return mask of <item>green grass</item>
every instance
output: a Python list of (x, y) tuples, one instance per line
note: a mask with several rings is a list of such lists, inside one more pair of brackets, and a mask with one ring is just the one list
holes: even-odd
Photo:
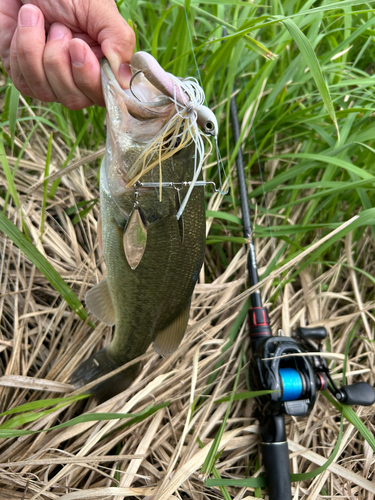
[[(359, 258), (359, 244), (367, 227), (371, 227), (370, 244), (373, 249), (375, 232), (375, 73), (375, 22), (374, 1), (345, 0), (338, 2), (306, 0), (269, 0), (246, 2), (226, 0), (153, 2), (123, 0), (116, 2), (123, 18), (131, 20), (137, 36), (137, 48), (152, 53), (167, 70), (178, 76), (195, 76), (203, 85), (209, 106), (214, 107), (220, 126), (219, 144), (231, 190), (223, 199), (220, 209), (206, 212), (214, 221), (207, 242), (211, 258), (218, 273), (225, 271), (230, 259), (243, 244), (235, 169), (235, 157), (240, 144), (233, 144), (229, 111), (229, 99), (234, 91), (242, 128), (241, 143), (244, 153), (246, 174), (251, 184), (249, 202), (256, 215), (255, 238), (272, 238), (283, 244), (280, 258), (265, 263), (268, 274), (297, 256), (318, 238), (322, 238), (345, 221), (359, 214), (359, 218), (320, 247), (294, 268), (292, 276), (285, 274), (285, 281), (297, 279), (298, 273), (308, 266), (318, 269), (317, 274), (323, 274), (343, 252), (346, 234), (351, 232), (354, 262)], [(103, 145), (105, 138), (105, 110), (96, 107), (81, 111), (70, 111), (55, 103), (38, 105), (26, 98), (37, 117), (30, 117), (28, 109), (21, 102), (17, 91), (9, 81), (0, 88), (1, 111), (0, 126), (4, 131), (0, 148), (0, 158), (8, 186), (2, 193), (4, 213), (9, 201), (16, 210), (20, 204), (20, 194), (16, 190), (17, 164), (11, 169), (5, 156), (5, 149), (21, 159), (25, 151), (15, 141), (18, 125), (28, 130), (26, 145), (31, 144), (42, 126), (46, 127), (53, 138), (63, 140), (66, 148), (65, 159), (54, 158), (60, 168), (64, 168), (74, 156), (76, 151), (92, 151)], [(87, 317), (81, 303), (63, 279), (33, 245), (24, 222), (23, 233), (1, 213), (0, 227), (41, 271), (84, 321)], [(97, 200), (92, 198), (66, 210), (75, 225), (88, 215)], [(360, 419), (353, 416), (353, 411), (336, 403), (336, 409), (344, 415), (374, 447), (373, 440)], [(43, 215), (57, 199), (58, 180), (51, 185), (44, 183)], [(45, 176), (50, 171), (51, 141), (45, 165)], [(216, 167), (207, 169), (207, 177), (217, 181)], [(278, 291), (271, 298), (275, 305), (279, 297)], [(207, 190), (207, 203), (213, 195)], [(265, 206), (264, 196), (272, 201)], [(215, 465), (212, 459), (208, 470)], [(228, 32), (223, 37), (223, 26)], [(374, 299), (370, 292), (368, 300)]]
[[(277, 168), (273, 177), (253, 191), (252, 196), (262, 205), (262, 193), (278, 192), (270, 214), (282, 212), (285, 224), (293, 206), (302, 206), (303, 214), (299, 228), (293, 228), (288, 252), (294, 253), (294, 243), (304, 247), (314, 236), (313, 224), (321, 224), (323, 236), (337, 222), (347, 219), (352, 214), (372, 207), (375, 163), (373, 111), (375, 79), (372, 75), (375, 63), (372, 49), (375, 19), (372, 9), (374, 2), (343, 1), (333, 2), (271, 1), (246, 4), (231, 1), (187, 2), (184, 9), (182, 0), (174, 0), (171, 5), (163, 1), (156, 4), (134, 1), (117, 3), (124, 19), (131, 19), (137, 34), (137, 49), (149, 51), (170, 71), (179, 76), (193, 75), (202, 81), (209, 105), (216, 105), (216, 114), (220, 122), (220, 147), (222, 156), (230, 159), (226, 167), (231, 187), (235, 186), (234, 159), (236, 150), (232, 141), (228, 109), (232, 89), (238, 91), (236, 98), (243, 129), (242, 144), (245, 154), (247, 175), (252, 179), (260, 180), (259, 166), (264, 170), (266, 162), (277, 161)], [(54, 128), (63, 138), (70, 150), (62, 169), (73, 156), (76, 147), (93, 150), (104, 140), (104, 110), (97, 108), (74, 112), (67, 110), (56, 104), (50, 104), (34, 108), (39, 120)], [(233, 216), (238, 215), (237, 191), (233, 189), (215, 215), (222, 223), (213, 227), (208, 239), (216, 258), (225, 264), (214, 246), (218, 242), (241, 244), (241, 226), (233, 227)], [(29, 119), (23, 106), (16, 108), (18, 94), (10, 84), (2, 90), (5, 100), (1, 124), (10, 128), (9, 146), (13, 146), (16, 123)], [(18, 204), (17, 195), (9, 179), (9, 189), (14, 202)], [(53, 198), (58, 184), (56, 180), (50, 188), (49, 197)], [(256, 103), (258, 107), (254, 118), (248, 111)], [(262, 45), (277, 57), (268, 59)], [(322, 258), (331, 261), (329, 245)], [(216, 170), (213, 166), (207, 174), (215, 180)], [(222, 37), (222, 26), (226, 26), (229, 35)], [(267, 229), (255, 232), (264, 237)], [(355, 231), (354, 242), (361, 232)], [(47, 119), (42, 115), (48, 110)]]

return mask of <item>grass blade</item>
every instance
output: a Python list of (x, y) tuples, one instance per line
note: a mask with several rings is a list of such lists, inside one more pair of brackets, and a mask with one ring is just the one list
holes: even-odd
[(42, 242), (44, 230), (45, 215), (46, 203), (47, 199), (48, 181), (47, 179), (49, 175), (49, 171), (52, 149), (52, 145), (53, 135), (54, 134), (50, 133), (47, 151), (45, 166), (44, 177), (45, 179), (43, 185), (43, 191), (42, 212), (41, 219), (40, 238)]
[[(153, 409), (152, 405), (138, 413), (101, 413), (85, 414), (58, 425), (49, 428), (36, 431), (17, 429), (7, 429), (0, 426), (0, 438), (9, 438), (29, 435), (70, 427), (82, 423), (109, 420), (114, 420), (131, 419), (140, 418), (145, 415), (149, 416), (149, 412)], [(168, 405), (170, 403), (164, 403), (164, 407)], [(162, 405), (158, 405), (158, 409), (160, 409)], [(57, 408), (53, 408), (49, 413)]]
[(16, 188), (14, 182), (13, 176), (8, 163), (4, 147), (3, 139), (3, 135), (4, 134), (0, 133), (0, 160), (8, 185), (9, 192), (10, 192), (14, 202), (15, 206), (18, 207), (20, 202)]
[(220, 443), (221, 438), (224, 432), (225, 427), (235, 395), (235, 393), (241, 371), (242, 367), (242, 356), (241, 356), (232, 392), (226, 412), (219, 430), (217, 433), (209, 451), (205, 460), (202, 466), (201, 473), (205, 475), (205, 476), (210, 474), (212, 470), (217, 459), (217, 454)]
[(85, 321), (88, 317), (88, 316), (83, 306), (75, 294), (59, 274), (48, 261), (40, 252), (25, 236), (3, 213), (0, 213), (0, 230), (4, 232), (13, 242), (27, 257), (39, 270), (48, 280), (51, 284), (60, 294), (78, 316)]
[(328, 113), (334, 124), (336, 129), (338, 140), (340, 139), (340, 135), (336, 116), (332, 100), (321, 70), (318, 60), (311, 44), (308, 39), (292, 19), (282, 18), (281, 21), (288, 30), (303, 56), (305, 61), (311, 72)]
[[(309, 480), (315, 478), (326, 470), (331, 464), (337, 455), (340, 448), (343, 430), (343, 418), (341, 418), (340, 428), (338, 438), (334, 448), (327, 461), (321, 466), (307, 473), (295, 474), (290, 475), (291, 482), (296, 482)], [(249, 487), (253, 488), (264, 487), (268, 484), (266, 478), (258, 477), (260, 478), (236, 479), (208, 479), (205, 483), (207, 487), (220, 486), (226, 486)]]
[(16, 87), (12, 84), (11, 87), (10, 95), (9, 110), (9, 120), (11, 135), (11, 147), (13, 150), (14, 143), (16, 124), (17, 115), (19, 99), (19, 94), (20, 94)]
[(88, 394), (81, 394), (79, 395), (69, 396), (61, 398), (52, 398), (41, 400), (31, 402), (23, 404), (2, 413), (0, 413), (0, 417), (24, 412), (28, 412), (64, 403), (69, 403), (78, 401), (84, 399), (86, 399), (91, 396)]

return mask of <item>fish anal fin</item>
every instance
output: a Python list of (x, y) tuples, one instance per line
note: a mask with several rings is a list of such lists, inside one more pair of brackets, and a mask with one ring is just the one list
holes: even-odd
[(159, 354), (163, 356), (167, 356), (173, 353), (178, 347), (183, 337), (188, 323), (190, 307), (190, 303), (182, 312), (179, 316), (174, 319), (167, 327), (159, 332), (153, 344), (155, 351)]
[(85, 298), (86, 304), (90, 312), (99, 319), (103, 322), (111, 326), (115, 324), (115, 312), (110, 295), (107, 279), (106, 278), (87, 292)]

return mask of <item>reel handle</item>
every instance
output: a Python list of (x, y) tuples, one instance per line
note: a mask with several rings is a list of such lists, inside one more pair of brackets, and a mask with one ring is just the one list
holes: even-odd
[(298, 335), (304, 340), (310, 340), (323, 341), (327, 336), (327, 332), (326, 328), (322, 326), (317, 326), (319, 327), (298, 327), (297, 330)]
[(360, 382), (355, 384), (342, 386), (338, 393), (335, 394), (336, 398), (342, 403), (349, 405), (355, 405), (370, 406), (375, 403), (375, 391), (373, 387), (369, 384), (364, 382)]

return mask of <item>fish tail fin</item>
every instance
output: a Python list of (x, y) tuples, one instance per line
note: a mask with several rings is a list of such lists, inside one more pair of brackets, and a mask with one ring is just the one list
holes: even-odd
[[(79, 365), (73, 373), (69, 381), (77, 389), (95, 380), (120, 367), (122, 363), (117, 363), (109, 357), (106, 347), (96, 353)], [(140, 362), (135, 364), (102, 382), (95, 386), (90, 391), (98, 402), (101, 403), (125, 390), (134, 380), (139, 370)]]

